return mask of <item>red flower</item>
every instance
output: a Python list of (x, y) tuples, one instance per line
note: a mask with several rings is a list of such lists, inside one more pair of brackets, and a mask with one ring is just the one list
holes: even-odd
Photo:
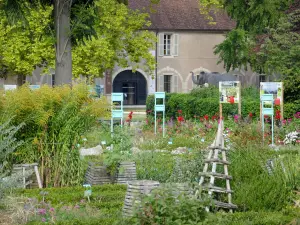
[(128, 116), (128, 117), (131, 121), (133, 113), (132, 111), (131, 111)]
[(234, 102), (234, 96), (229, 96), (228, 102), (231, 104), (234, 104), (235, 100)]
[(209, 116), (207, 114), (206, 116), (205, 114), (204, 119), (208, 121), (209, 120)]
[(250, 118), (254, 117), (253, 116), (252, 112), (250, 112), (249, 115)]
[(281, 114), (280, 110), (276, 110), (275, 120), (276, 118), (276, 120), (280, 120), (281, 116)]
[(182, 110), (178, 110), (178, 114), (182, 114)]
[(183, 122), (184, 120), (185, 119), (181, 116), (178, 116), (177, 119), (179, 123)]
[(217, 116), (215, 114), (213, 117), (212, 115), (212, 119), (214, 122), (217, 118)]

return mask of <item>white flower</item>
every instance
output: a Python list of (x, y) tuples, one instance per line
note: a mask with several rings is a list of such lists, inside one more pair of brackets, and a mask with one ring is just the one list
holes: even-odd
[(298, 139), (300, 139), (300, 133), (296, 131), (293, 132), (289, 133), (288, 133), (285, 138), (283, 142), (287, 145), (288, 144), (295, 144)]

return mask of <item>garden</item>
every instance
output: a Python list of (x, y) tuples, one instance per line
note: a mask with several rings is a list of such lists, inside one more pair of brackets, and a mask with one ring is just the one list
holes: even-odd
[[(206, 88), (197, 88), (187, 94), (172, 93), (166, 95), (165, 107), (166, 121), (163, 125), (163, 114), (158, 112), (156, 120), (154, 115), (155, 103), (153, 94), (147, 97), (147, 115), (144, 119), (136, 118), (134, 112), (129, 113), (121, 127), (118, 121), (114, 121), (114, 134), (110, 130), (111, 105), (104, 97), (94, 98), (85, 84), (79, 84), (72, 87), (66, 86), (54, 87), (42, 86), (38, 89), (32, 91), (27, 84), (13, 91), (8, 91), (0, 94), (0, 224), (152, 224), (295, 224), (300, 224), (300, 105), (298, 100), (284, 102), (283, 121), (279, 107), (274, 107), (274, 142), (272, 146), (271, 116), (264, 116), (265, 128), (263, 133), (260, 120), (260, 91), (255, 88), (241, 88), (241, 116), (237, 104), (223, 104), (221, 119), (219, 109), (219, 89), (214, 87)], [(220, 193), (212, 194), (204, 189), (199, 184), (206, 163), (209, 150), (216, 138), (221, 123), (223, 127), (222, 132), (228, 162), (228, 172), (231, 178), (232, 203), (238, 207), (232, 211), (212, 204), (212, 198), (222, 201), (226, 200)], [(126, 185), (127, 181), (155, 182), (160, 185), (141, 197), (132, 208), (132, 215), (124, 215), (124, 202), (128, 197), (130, 185)], [(29, 183), (27, 188), (23, 188), (24, 182), (35, 179), (36, 173), (33, 169), (14, 173), (15, 165), (33, 164), (37, 162), (40, 181), (43, 188), (38, 188), (35, 181)], [(178, 191), (176, 188), (184, 184), (189, 191)], [(126, 176), (129, 167), (134, 169), (133, 176)], [(226, 181), (216, 180), (215, 185), (223, 186)], [(156, 122), (157, 134), (153, 133)], [(225, 172), (222, 168), (218, 173)]]

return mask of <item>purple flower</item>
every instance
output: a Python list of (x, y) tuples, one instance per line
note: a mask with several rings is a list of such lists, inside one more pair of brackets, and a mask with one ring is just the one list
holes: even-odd
[(81, 207), (79, 205), (75, 205), (74, 208), (79, 209)]
[(46, 222), (46, 218), (42, 218), (42, 222)]
[(49, 210), (50, 212), (54, 212), (55, 210), (52, 206)]
[(38, 213), (42, 215), (46, 214), (46, 209), (42, 208), (44, 209), (38, 209)]

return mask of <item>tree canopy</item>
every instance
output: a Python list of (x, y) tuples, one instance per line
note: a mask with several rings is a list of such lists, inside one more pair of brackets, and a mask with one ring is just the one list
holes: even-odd
[[(0, 53), (1, 57), (0, 62), (3, 69), (0, 71), (2, 76), (13, 75), (30, 75), (36, 66), (42, 66), (47, 70), (62, 62), (67, 50), (66, 46), (72, 43), (73, 47), (73, 55), (71, 63), (72, 73), (75, 78), (80, 75), (97, 76), (102, 76), (104, 71), (114, 67), (116, 63), (124, 66), (133, 65), (134, 68), (142, 60), (145, 64), (144, 70), (153, 71), (154, 67), (154, 59), (149, 50), (154, 47), (155, 37), (149, 32), (141, 29), (150, 24), (146, 20), (149, 15), (131, 10), (124, 4), (126, 1), (107, 0), (81, 1), (73, 1), (70, 25), (69, 29), (70, 33), (66, 34), (63, 39), (57, 38), (58, 34), (62, 32), (58, 30), (56, 21), (55, 8), (53, 5), (57, 1), (22, 1), (14, 0), (17, 5), (11, 6), (11, 1), (5, 0), (0, 1), (0, 13), (2, 14), (0, 24), (1, 31), (0, 38)], [(59, 53), (58, 44), (63, 41), (62, 48)], [(21, 12), (21, 15), (15, 15), (15, 12)], [(60, 1), (69, 4), (67, 0)]]

